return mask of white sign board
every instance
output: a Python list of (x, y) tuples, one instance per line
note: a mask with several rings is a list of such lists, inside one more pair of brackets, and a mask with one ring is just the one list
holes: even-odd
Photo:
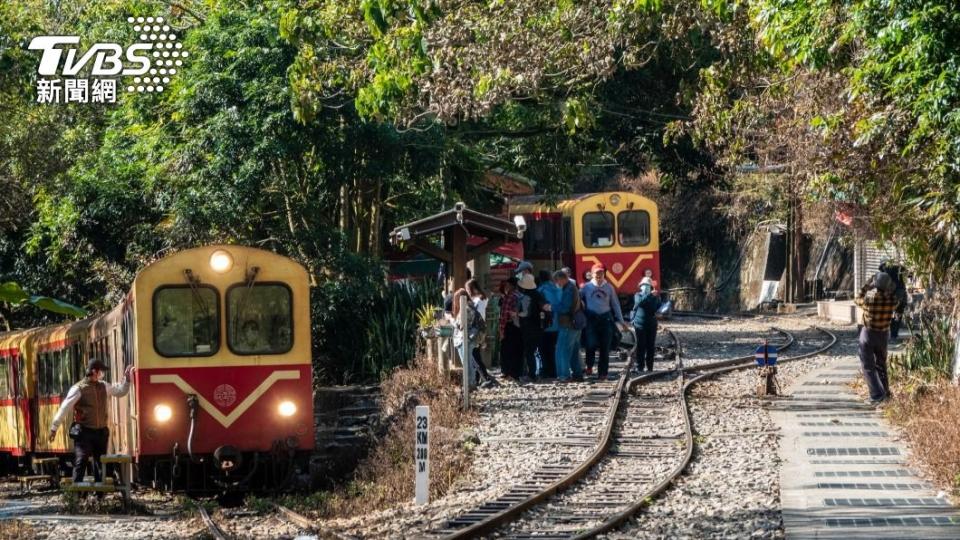
[(415, 412), (415, 503), (418, 505), (426, 504), (429, 499), (429, 407), (425, 406), (417, 406)]

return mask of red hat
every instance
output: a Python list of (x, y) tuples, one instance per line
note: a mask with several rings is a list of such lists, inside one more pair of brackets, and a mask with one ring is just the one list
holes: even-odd
[(594, 264), (591, 268), (591, 272), (594, 273), (598, 271), (602, 271), (606, 272), (606, 266), (599, 262)]

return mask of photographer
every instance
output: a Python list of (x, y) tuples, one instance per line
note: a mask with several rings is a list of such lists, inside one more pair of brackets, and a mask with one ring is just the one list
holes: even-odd
[(898, 301), (894, 294), (895, 286), (892, 278), (886, 272), (877, 272), (859, 292), (855, 300), (856, 304), (863, 309), (863, 325), (859, 338), (859, 357), (865, 381), (869, 389), (871, 404), (877, 405), (890, 397), (887, 369), (887, 350), (891, 324)]

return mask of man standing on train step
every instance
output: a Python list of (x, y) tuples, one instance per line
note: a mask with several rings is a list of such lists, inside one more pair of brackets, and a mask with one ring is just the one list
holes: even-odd
[(101, 456), (106, 453), (109, 438), (108, 419), (108, 395), (117, 398), (127, 395), (135, 367), (130, 366), (125, 370), (123, 383), (109, 385), (102, 381), (106, 367), (102, 360), (90, 359), (84, 379), (72, 386), (68, 392), (52, 422), (48, 440), (53, 440), (61, 424), (70, 412), (74, 411), (74, 422), (71, 426), (70, 433), (75, 445), (75, 457), (73, 473), (73, 482), (82, 482), (85, 475), (88, 458), (92, 457), (94, 461), (92, 467), (95, 482), (102, 482), (102, 476), (99, 461)]
[(597, 366), (597, 379), (605, 379), (608, 375), (609, 354), (615, 326), (621, 329), (626, 327), (617, 295), (613, 287), (605, 278), (606, 267), (601, 263), (593, 264), (591, 269), (592, 279), (581, 288), (581, 296), (586, 309), (588, 324), (587, 328), (586, 353), (587, 375), (591, 374), (597, 352), (600, 356)]

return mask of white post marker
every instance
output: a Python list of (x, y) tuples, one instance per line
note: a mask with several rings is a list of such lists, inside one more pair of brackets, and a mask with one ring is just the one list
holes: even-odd
[(416, 505), (422, 505), (427, 503), (429, 499), (429, 406), (417, 406), (415, 410), (415, 501)]

